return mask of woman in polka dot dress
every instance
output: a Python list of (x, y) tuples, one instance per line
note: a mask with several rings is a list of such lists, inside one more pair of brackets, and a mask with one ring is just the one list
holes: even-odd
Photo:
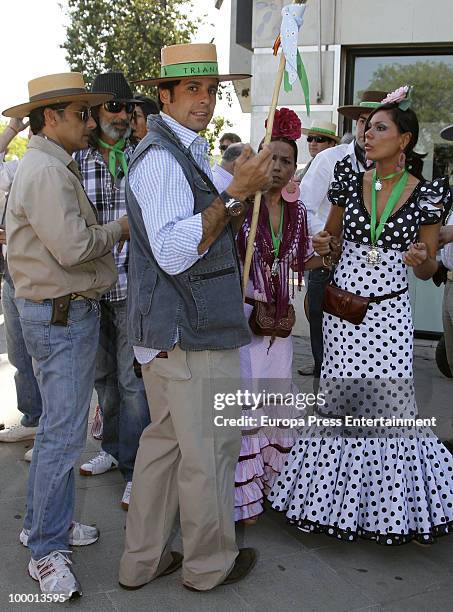
[[(418, 123), (415, 113), (408, 108), (407, 89), (395, 93), (369, 116), (366, 134), (367, 158), (376, 162), (376, 168), (362, 175), (354, 172), (348, 158), (337, 163), (329, 197), (333, 205), (325, 229), (312, 239), (315, 249), (320, 255), (328, 254), (330, 241), (343, 232), (343, 251), (333, 282), (342, 289), (364, 296), (383, 296), (383, 301), (370, 303), (363, 321), (359, 326), (325, 312), (323, 321), (324, 357), (318, 406), (314, 417), (320, 419), (302, 431), (269, 495), (273, 508), (285, 512), (289, 521), (305, 531), (322, 532), (351, 542), (360, 536), (385, 544), (401, 544), (412, 540), (429, 545), (437, 535), (449, 533), (453, 528), (453, 458), (429, 427), (415, 427), (409, 422), (418, 416), (413, 387), (413, 331), (407, 283), (407, 269), (410, 265), (418, 278), (430, 279), (437, 267), (435, 260), (442, 209), (450, 197), (447, 179), (425, 181), (421, 174), (423, 160), (413, 150), (418, 140)], [(408, 419), (399, 427), (388, 427), (388, 419)], [(350, 417), (359, 419), (351, 425)]]

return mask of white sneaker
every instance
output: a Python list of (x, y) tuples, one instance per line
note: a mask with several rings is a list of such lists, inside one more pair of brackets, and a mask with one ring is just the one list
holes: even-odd
[(92, 476), (102, 474), (110, 470), (114, 469), (118, 467), (118, 461), (112, 456), (104, 451), (99, 451), (101, 452), (86, 463), (81, 465), (80, 470), (80, 474), (86, 476)]
[[(99, 538), (99, 530), (95, 527), (82, 524), (77, 522), (73, 522), (69, 534), (69, 545), (74, 546), (86, 546), (96, 542)], [(26, 529), (22, 529), (19, 538), (20, 542), (27, 548), (30, 530)]]
[(63, 602), (68, 600), (75, 596), (82, 596), (82, 588), (77, 578), (70, 567), (72, 563), (67, 556), (71, 551), (52, 551), (52, 552), (38, 560), (31, 559), (28, 566), (29, 575), (35, 580), (39, 582), (41, 592), (51, 594), (59, 595), (58, 601)]
[(31, 440), (35, 438), (38, 428), (39, 427), (26, 427), (20, 424), (18, 424), (0, 431), (0, 442), (16, 442), (20, 441)]
[(24, 455), (24, 460), (28, 462), (31, 462), (32, 460), (33, 452), (33, 448), (32, 446)]
[(129, 507), (131, 493), (132, 481), (128, 481), (125, 488), (122, 499), (121, 503), (121, 507), (125, 510), (127, 511)]

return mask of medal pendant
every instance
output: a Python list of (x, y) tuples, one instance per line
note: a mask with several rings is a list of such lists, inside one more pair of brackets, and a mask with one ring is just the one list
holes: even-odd
[(378, 265), (381, 261), (381, 255), (378, 250), (379, 249), (373, 248), (372, 249), (368, 251), (366, 258), (368, 264), (371, 265)]
[(382, 189), (382, 181), (381, 183), (380, 179), (377, 179), (375, 183), (375, 187), (376, 191), (381, 191)]
[(274, 259), (274, 261), (271, 270), (271, 275), (274, 276), (278, 276), (279, 273), (278, 268), (278, 259)]

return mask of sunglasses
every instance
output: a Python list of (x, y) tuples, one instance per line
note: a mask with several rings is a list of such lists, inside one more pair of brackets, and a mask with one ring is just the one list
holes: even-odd
[(322, 136), (313, 136), (309, 135), (308, 137), (307, 135), (307, 142), (310, 143), (314, 141), (314, 142), (319, 143), (324, 143), (333, 141), (330, 138)]
[(92, 116), (91, 108), (86, 107), (79, 111), (65, 108), (66, 109), (54, 109), (58, 112), (69, 112), (77, 114), (79, 114), (82, 122), (87, 123)]
[(112, 101), (105, 102), (103, 106), (106, 111), (113, 114), (118, 114), (124, 109), (127, 114), (132, 114), (135, 108), (135, 102), (125, 102), (117, 100), (110, 100)]

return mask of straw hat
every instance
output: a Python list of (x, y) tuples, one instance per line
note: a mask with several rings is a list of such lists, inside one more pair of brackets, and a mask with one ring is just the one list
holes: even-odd
[(29, 116), (30, 112), (35, 109), (54, 104), (80, 101), (90, 106), (95, 106), (110, 100), (114, 97), (112, 93), (91, 93), (87, 91), (82, 74), (77, 72), (48, 75), (34, 79), (28, 82), (29, 100), (28, 102), (9, 108), (3, 111), (3, 115), (9, 117), (21, 118)]
[(453, 125), (450, 125), (441, 130), (440, 135), (442, 138), (448, 141), (453, 141)]
[(387, 92), (379, 91), (365, 91), (362, 95), (360, 105), (347, 105), (338, 107), (338, 112), (350, 119), (357, 120), (363, 112), (370, 112), (379, 107), (388, 94)]
[(150, 78), (134, 81), (135, 84), (146, 85), (157, 85), (160, 83), (193, 77), (212, 77), (220, 81), (228, 81), (248, 79), (252, 76), (249, 74), (233, 74), (221, 75), (218, 71), (217, 53), (215, 44), (181, 44), (165, 47), (161, 51), (161, 75), (157, 78)]
[(308, 128), (302, 128), (302, 133), (306, 135), (313, 135), (324, 136), (335, 141), (338, 144), (341, 140), (339, 136), (337, 136), (337, 128), (336, 124), (329, 122), (322, 121), (314, 119), (310, 127)]

